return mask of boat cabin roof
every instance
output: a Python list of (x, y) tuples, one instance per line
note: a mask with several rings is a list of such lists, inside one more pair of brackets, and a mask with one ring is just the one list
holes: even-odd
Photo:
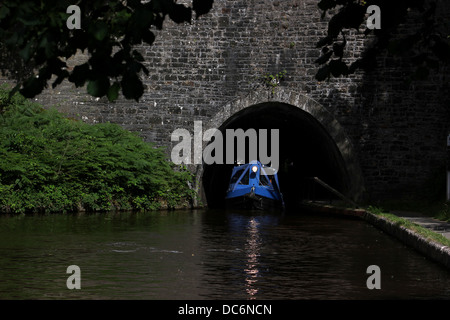
[[(259, 161), (252, 161), (252, 162), (242, 165), (235, 166), (233, 169), (230, 181), (230, 185), (235, 184), (244, 185), (257, 184), (264, 187), (273, 188), (279, 189), (277, 174), (274, 168), (262, 165)], [(252, 168), (257, 167), (254, 169)]]

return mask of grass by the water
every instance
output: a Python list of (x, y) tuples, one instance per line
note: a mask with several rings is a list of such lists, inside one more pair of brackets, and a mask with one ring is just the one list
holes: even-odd
[(378, 207), (368, 206), (367, 211), (371, 213), (384, 218), (390, 221), (399, 226), (403, 226), (403, 227), (413, 231), (427, 239), (432, 240), (436, 242), (445, 246), (450, 246), (450, 240), (442, 235), (431, 230), (421, 226), (406, 219), (398, 216), (394, 214), (386, 212), (385, 210)]

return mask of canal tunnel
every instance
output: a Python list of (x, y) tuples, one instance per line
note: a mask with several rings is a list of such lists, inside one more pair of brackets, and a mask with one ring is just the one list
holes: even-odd
[[(236, 129), (240, 128), (245, 131), (252, 128), (259, 132), (259, 129), (267, 129), (269, 138), (274, 129), (278, 129), (279, 151), (279, 160), (278, 173), (280, 186), (284, 197), (287, 208), (296, 208), (302, 199), (309, 197), (321, 198), (320, 197), (332, 198), (330, 192), (318, 186), (313, 187), (310, 178), (317, 177), (340, 192), (346, 194), (348, 190), (348, 177), (342, 157), (336, 144), (321, 123), (306, 111), (288, 104), (271, 102), (255, 105), (244, 109), (236, 113), (226, 120), (219, 129), (224, 137), (226, 129)], [(224, 199), (234, 164), (224, 161), (224, 164), (204, 164), (204, 169), (202, 182), (208, 206), (214, 208), (224, 207)], [(246, 140), (247, 149), (250, 140)], [(273, 156), (269, 150), (268, 155)]]

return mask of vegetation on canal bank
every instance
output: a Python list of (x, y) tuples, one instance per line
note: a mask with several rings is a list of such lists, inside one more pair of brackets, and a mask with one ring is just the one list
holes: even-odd
[(0, 94), (0, 212), (17, 213), (40, 212), (58, 212), (120, 210), (153, 210), (166, 207), (171, 208), (187, 206), (196, 194), (189, 186), (192, 180), (192, 173), (169, 162), (163, 150), (143, 141), (138, 135), (127, 131), (115, 124), (107, 123), (92, 125), (66, 118), (56, 110), (47, 110), (17, 94), (9, 98), (9, 91), (2, 87)]
[(380, 201), (375, 205), (389, 211), (409, 211), (416, 212), (428, 217), (432, 217), (444, 221), (450, 221), (450, 202), (446, 200), (447, 174), (446, 163), (443, 163), (434, 173), (430, 175), (429, 179), (422, 184), (422, 186), (417, 188), (415, 192), (411, 192), (408, 196), (398, 197), (394, 197), (394, 199)]
[(446, 221), (450, 221), (450, 202), (448, 202), (441, 200), (430, 201), (426, 200), (408, 200), (400, 201), (386, 201), (379, 203), (379, 207), (385, 208), (390, 211), (396, 210), (401, 211), (408, 211), (417, 212), (425, 216), (435, 218), (439, 220)]
[(450, 240), (442, 235), (412, 222), (404, 218), (396, 216), (395, 214), (388, 213), (387, 211), (381, 208), (377, 207), (369, 206), (366, 210), (371, 213), (377, 216), (382, 217), (390, 221), (396, 225), (411, 230), (429, 240), (436, 242), (445, 246), (450, 246)]

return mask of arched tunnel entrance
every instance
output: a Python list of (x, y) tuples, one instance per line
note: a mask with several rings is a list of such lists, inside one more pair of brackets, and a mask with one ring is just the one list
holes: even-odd
[[(345, 164), (336, 143), (320, 122), (309, 113), (295, 106), (278, 102), (268, 102), (248, 107), (236, 113), (229, 118), (218, 128), (225, 137), (225, 129), (244, 129), (267, 129), (268, 133), (272, 129), (279, 129), (279, 169), (278, 174), (281, 188), (287, 208), (296, 207), (302, 198), (308, 193), (308, 177), (317, 177), (345, 195), (349, 190), (349, 179)], [(204, 168), (202, 182), (208, 206), (214, 208), (224, 207), (224, 199), (234, 164), (204, 164)], [(320, 193), (320, 187), (315, 192)], [(245, 144), (248, 148), (248, 140)]]

